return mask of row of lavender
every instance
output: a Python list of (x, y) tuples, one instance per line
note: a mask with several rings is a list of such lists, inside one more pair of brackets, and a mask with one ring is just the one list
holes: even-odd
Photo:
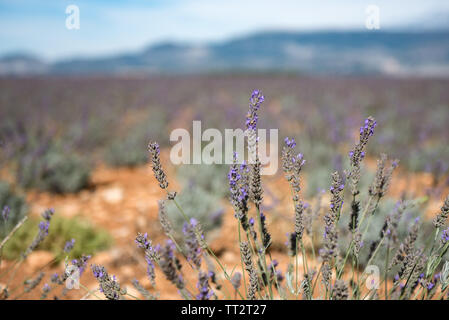
[[(16, 162), (16, 179), (21, 186), (59, 192), (73, 192), (87, 186), (90, 166), (100, 161), (119, 166), (132, 166), (145, 163), (147, 157), (143, 147), (150, 138), (158, 140), (162, 147), (167, 145), (170, 130), (180, 125), (189, 128), (192, 120), (202, 120), (204, 127), (232, 128), (242, 111), (241, 106), (250, 87), (255, 85), (264, 89), (271, 97), (261, 124), (263, 128), (281, 128), (284, 134), (296, 138), (302, 151), (314, 159), (309, 169), (315, 171), (331, 166), (341, 173), (348, 160), (332, 150), (349, 147), (345, 144), (353, 135), (353, 130), (366, 114), (371, 114), (382, 123), (383, 128), (377, 136), (378, 144), (371, 146), (372, 152), (381, 150), (401, 159), (404, 167), (414, 170), (433, 172), (435, 186), (442, 183), (448, 168), (449, 151), (444, 139), (449, 135), (447, 123), (449, 99), (446, 80), (416, 79), (293, 77), (278, 75), (234, 75), (222, 76), (157, 77), (149, 79), (79, 78), (0, 79), (0, 89), (2, 93), (0, 135), (2, 146), (2, 159)], [(317, 187), (325, 186), (317, 182)], [(219, 111), (211, 113), (211, 109)]]

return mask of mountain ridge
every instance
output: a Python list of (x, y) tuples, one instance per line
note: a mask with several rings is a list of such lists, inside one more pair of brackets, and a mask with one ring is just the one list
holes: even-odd
[(51, 62), (47, 62), (29, 54), (20, 56), (20, 54), (0, 58), (0, 75), (54, 74), (58, 75), (71, 74), (117, 74), (130, 73), (153, 74), (175, 74), (236, 71), (282, 71), (318, 74), (375, 74), (440, 76), (449, 77), (449, 30), (415, 31), (384, 31), (350, 30), (328, 31), (271, 31), (259, 32), (220, 42), (213, 42), (202, 44), (193, 44), (184, 42), (166, 41), (147, 46), (141, 50), (91, 58), (74, 57)]

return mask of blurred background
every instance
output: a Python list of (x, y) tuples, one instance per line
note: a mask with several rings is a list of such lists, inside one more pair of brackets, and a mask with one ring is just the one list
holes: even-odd
[[(20, 256), (37, 232), (38, 215), (49, 206), (56, 210), (48, 238), (27, 260), (18, 273), (18, 284), (49, 264), (47, 276), (62, 269), (64, 242), (73, 238), (77, 240), (69, 258), (79, 258), (81, 254), (91, 254), (93, 262), (103, 264), (125, 284), (135, 278), (150, 287), (145, 271), (145, 260), (134, 244), (136, 232), (148, 232), (157, 243), (165, 237), (157, 222), (157, 200), (164, 197), (153, 177), (149, 166), (146, 147), (150, 139), (159, 142), (169, 179), (187, 213), (203, 222), (211, 245), (230, 267), (239, 261), (237, 244), (228, 234), (235, 233), (233, 213), (227, 199), (227, 165), (192, 165), (174, 166), (168, 160), (170, 131), (176, 128), (191, 130), (193, 120), (201, 120), (203, 128), (243, 128), (252, 89), (262, 89), (266, 99), (260, 111), (260, 128), (279, 129), (279, 146), (285, 136), (294, 137), (308, 162), (304, 172), (304, 199), (320, 213), (326, 208), (318, 206), (330, 184), (330, 173), (348, 168), (348, 153), (357, 139), (358, 129), (368, 115), (374, 116), (379, 124), (368, 148), (362, 184), (370, 184), (381, 151), (401, 161), (390, 191), (370, 237), (374, 240), (397, 199), (421, 199), (419, 206), (407, 213), (409, 221), (418, 214), (430, 217), (437, 213), (449, 189), (449, 1), (359, 1), (353, 0), (308, 2), (288, 0), (283, 1), (139, 0), (134, 1), (58, 0), (0, 0), (0, 206), (11, 208), (9, 221), (2, 221), (1, 238), (26, 214), (31, 218), (2, 251), (2, 270)], [(264, 177), (265, 191), (264, 209), (274, 230), (272, 250), (279, 260), (286, 259), (285, 233), (290, 231), (293, 216), (288, 187), (280, 170), (277, 175)], [(178, 230), (182, 228), (182, 220), (169, 205), (168, 211)], [(96, 285), (89, 269), (82, 281), (90, 288)], [(172, 298), (177, 296), (176, 290), (168, 285), (161, 297)], [(86, 293), (70, 291), (63, 296), (79, 298)], [(31, 292), (23, 297), (38, 298), (40, 294)]]

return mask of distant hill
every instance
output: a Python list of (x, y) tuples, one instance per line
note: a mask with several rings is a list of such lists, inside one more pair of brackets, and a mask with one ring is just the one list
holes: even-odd
[(296, 32), (268, 32), (258, 33), (220, 43), (211, 43), (200, 45), (181, 43), (163, 43), (150, 46), (142, 51), (95, 58), (74, 58), (45, 64), (38, 58), (27, 55), (10, 55), (0, 59), (0, 75), (11, 74), (17, 75), (30, 74), (115, 74), (132, 73), (154, 74), (165, 73), (192, 73), (242, 71), (252, 71), (257, 72), (276, 71), (299, 72), (318, 74), (372, 74), (449, 76), (449, 31), (440, 31), (430, 30), (425, 32), (344, 31)]
[(13, 53), (0, 58), (0, 75), (11, 74), (18, 75), (39, 74), (48, 72), (49, 66), (38, 58), (31, 54), (17, 53)]

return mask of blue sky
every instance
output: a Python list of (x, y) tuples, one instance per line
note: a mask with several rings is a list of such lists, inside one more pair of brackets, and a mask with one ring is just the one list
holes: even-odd
[[(46, 59), (51, 60), (75, 56), (94, 56), (140, 49), (152, 43), (169, 40), (202, 42), (211, 41), (219, 41), (261, 30), (300, 30), (364, 28), (366, 6), (372, 4), (377, 5), (380, 10), (381, 29), (387, 30), (398, 26), (420, 24), (426, 20), (431, 24), (433, 14), (449, 14), (449, 0), (410, 0), (406, 1), (394, 0), (325, 0), (313, 1), (291, 0), (144, 0), (126, 1), (104, 0), (0, 0), (0, 55), (12, 52), (27, 52), (36, 54)], [(65, 26), (66, 15), (65, 10), (69, 4), (76, 4), (80, 10), (80, 30), (68, 30)]]

